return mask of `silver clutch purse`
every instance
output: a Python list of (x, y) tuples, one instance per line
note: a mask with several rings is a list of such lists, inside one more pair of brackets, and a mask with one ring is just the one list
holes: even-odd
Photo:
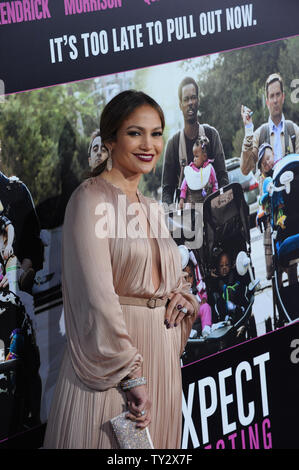
[(148, 428), (147, 426), (145, 429), (136, 428), (136, 422), (126, 418), (127, 412), (124, 412), (114, 418), (110, 420), (113, 430), (119, 445), (121, 449), (154, 449), (153, 445)]

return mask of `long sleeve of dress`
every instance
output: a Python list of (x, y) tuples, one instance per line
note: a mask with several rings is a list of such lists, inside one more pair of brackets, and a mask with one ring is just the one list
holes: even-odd
[(82, 382), (90, 388), (101, 391), (115, 386), (126, 376), (142, 366), (142, 357), (133, 345), (127, 331), (122, 312), (114, 287), (108, 237), (98, 238), (96, 231), (97, 216), (95, 215), (97, 204), (101, 202), (101, 195), (96, 196), (92, 183), (85, 182), (73, 193), (66, 210), (63, 231), (63, 257), (62, 261), (63, 273), (63, 296), (66, 328), (69, 352), (74, 370)]

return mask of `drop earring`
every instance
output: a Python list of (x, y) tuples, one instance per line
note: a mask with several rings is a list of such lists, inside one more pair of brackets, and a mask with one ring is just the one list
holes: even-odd
[(106, 165), (107, 172), (108, 171), (110, 172), (112, 170), (113, 164), (111, 155), (111, 151), (112, 150), (108, 149), (108, 157)]

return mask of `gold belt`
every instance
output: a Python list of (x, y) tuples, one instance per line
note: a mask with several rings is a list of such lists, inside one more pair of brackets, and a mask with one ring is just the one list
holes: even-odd
[(145, 306), (149, 308), (154, 308), (158, 307), (165, 306), (168, 301), (168, 298), (141, 298), (135, 297), (119, 296), (119, 301), (121, 305), (122, 305)]

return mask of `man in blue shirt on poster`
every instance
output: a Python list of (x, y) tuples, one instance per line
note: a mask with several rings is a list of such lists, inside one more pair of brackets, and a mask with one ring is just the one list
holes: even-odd
[[(251, 171), (255, 172), (258, 159), (259, 148), (264, 143), (269, 143), (274, 151), (274, 164), (286, 155), (292, 153), (299, 153), (299, 127), (293, 122), (285, 119), (283, 112), (283, 106), (285, 99), (283, 81), (279, 73), (272, 73), (267, 79), (265, 85), (266, 104), (269, 111), (269, 117), (268, 122), (263, 124), (254, 131), (254, 127), (252, 119), (252, 111), (247, 107), (242, 105), (241, 110), (241, 114), (245, 128), (245, 134), (242, 147), (240, 165), (242, 173), (246, 175)], [(264, 234), (264, 243), (266, 266), (266, 276), (269, 281), (273, 273), (272, 250), (271, 243), (270, 224), (267, 224)], [(289, 279), (291, 284), (297, 281), (297, 272), (294, 267), (293, 275), (289, 271)], [(260, 189), (262, 186), (263, 175), (260, 174)]]

